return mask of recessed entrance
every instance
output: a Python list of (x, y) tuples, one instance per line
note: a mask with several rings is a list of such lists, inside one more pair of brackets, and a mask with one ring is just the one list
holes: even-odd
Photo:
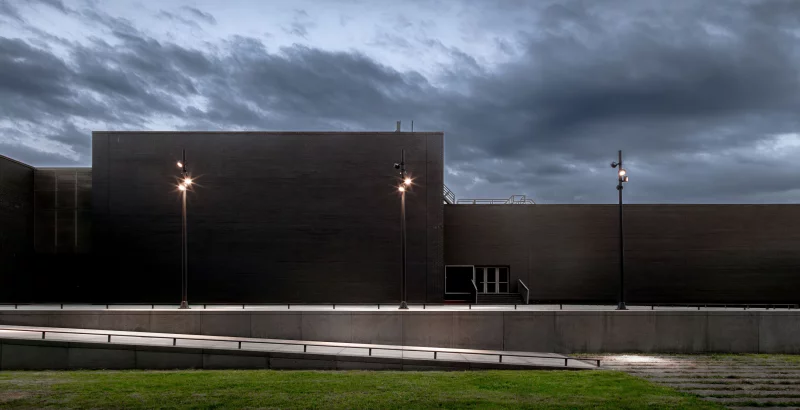
[(501, 267), (479, 266), (475, 268), (475, 276), (476, 284), (479, 293), (509, 293), (509, 282), (508, 267)]
[[(496, 294), (509, 293), (509, 266), (485, 266), (463, 265), (449, 265), (445, 267), (445, 298), (451, 300), (466, 300), (469, 295), (473, 294), (476, 287), (479, 294)], [(471, 284), (474, 280), (475, 285)]]

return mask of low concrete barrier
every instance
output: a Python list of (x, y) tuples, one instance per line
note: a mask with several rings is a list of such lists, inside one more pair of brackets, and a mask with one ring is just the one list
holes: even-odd
[[(72, 342), (16, 339), (0, 339), (0, 370), (62, 370), (95, 369), (117, 370), (132, 369), (166, 370), (173, 369), (264, 369), (287, 370), (408, 370), (412, 371), (435, 370), (443, 371), (486, 370), (529, 370), (537, 366), (479, 362), (356, 356), (279, 352), (267, 352), (220, 349)], [(566, 368), (558, 366), (541, 366), (537, 368), (555, 370), (578, 370), (574, 367)]]
[(0, 311), (0, 324), (211, 335), (246, 337), (481, 349), (570, 353), (692, 353), (715, 352), (740, 353), (800, 353), (800, 312), (790, 311), (462, 311), (393, 311), (385, 312), (363, 311), (236, 311), (118, 310), (42, 310), (38, 311)]

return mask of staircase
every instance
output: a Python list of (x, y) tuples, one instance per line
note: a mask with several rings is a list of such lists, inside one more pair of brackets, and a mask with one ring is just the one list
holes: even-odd
[(478, 293), (477, 304), (488, 305), (508, 305), (525, 304), (524, 298), (520, 294), (516, 293), (504, 293), (492, 294)]

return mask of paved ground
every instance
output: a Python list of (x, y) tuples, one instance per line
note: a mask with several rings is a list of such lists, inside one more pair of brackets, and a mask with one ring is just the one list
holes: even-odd
[[(388, 345), (322, 342), (227, 337), (157, 333), (58, 328), (44, 328), (2, 325), (0, 332), (0, 339), (23, 339), (42, 340), (42, 330), (46, 331), (46, 341), (60, 341), (149, 346), (169, 346), (234, 350), (277, 352), (306, 353), (318, 355), (347, 356), (351, 357), (366, 356), (394, 358), (437, 360), (443, 362), (493, 363), (502, 366), (506, 365), (541, 366), (569, 369), (596, 369), (596, 364), (587, 361), (571, 360), (565, 361), (566, 356), (554, 353), (536, 352), (511, 352), (484, 350), (430, 348), (414, 346), (410, 347)], [(501, 362), (499, 354), (503, 354)], [(83, 332), (78, 334), (69, 332)]]
[(740, 409), (768, 407), (772, 409), (800, 409), (800, 356), (783, 355), (629, 355), (602, 355), (604, 368), (621, 370), (659, 384), (699, 396), (706, 400), (720, 403), (730, 408)]
[[(616, 305), (544, 305), (540, 304), (518, 305), (504, 305), (432, 304), (408, 305), (411, 311), (457, 311), (466, 310), (499, 311), (519, 310), (528, 311), (553, 311), (557, 310), (582, 311), (612, 311), (616, 309)], [(267, 311), (285, 311), (289, 310), (306, 311), (330, 311), (334, 310), (349, 311), (366, 311), (397, 310), (397, 304), (368, 305), (271, 305), (206, 305), (190, 305), (192, 310), (242, 310)], [(168, 310), (177, 309), (179, 305), (101, 305), (79, 304), (36, 304), (32, 305), (23, 304), (19, 305), (0, 305), (0, 310), (125, 310), (133, 309), (140, 310), (163, 309)], [(642, 311), (648, 310), (671, 311), (737, 311), (750, 310), (763, 311), (767, 310), (788, 311), (795, 311), (800, 310), (783, 305), (776, 308), (741, 306), (734, 307), (716, 306), (710, 307), (702, 306), (698, 307), (672, 306), (629, 306), (629, 310)]]

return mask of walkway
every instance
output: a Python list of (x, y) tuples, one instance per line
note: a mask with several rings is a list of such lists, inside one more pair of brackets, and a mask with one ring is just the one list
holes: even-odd
[[(205, 356), (221, 356), (252, 357), (255, 363), (263, 363), (263, 368), (353, 369), (358, 368), (408, 370), (413, 369), (466, 370), (489, 369), (547, 369), (570, 370), (597, 369), (597, 361), (570, 358), (561, 354), (407, 346), (248, 338), (178, 334), (0, 325), (0, 343), (2, 347), (2, 360), (0, 369), (32, 369), (87, 368), (82, 363), (93, 363), (89, 368), (152, 368), (138, 357), (159, 352), (163, 358), (156, 368), (207, 368)], [(87, 350), (98, 349), (93, 360), (74, 359), (70, 356), (87, 356)], [(187, 354), (198, 356), (199, 362), (176, 357)], [(63, 349), (63, 354), (52, 352), (42, 355), (43, 350)], [(165, 363), (195, 363), (190, 366), (178, 365), (171, 367)], [(118, 352), (109, 355), (109, 350)], [(55, 358), (51, 364), (48, 358)], [(63, 363), (58, 361), (63, 355)], [(227, 368), (240, 368), (234, 365)], [(103, 363), (103, 357), (109, 358)]]
[(758, 408), (768, 407), (772, 409), (800, 409), (800, 356), (786, 355), (603, 355), (603, 368), (621, 370), (636, 376), (642, 377), (652, 382), (702, 397), (706, 400), (716, 402), (735, 409)]

